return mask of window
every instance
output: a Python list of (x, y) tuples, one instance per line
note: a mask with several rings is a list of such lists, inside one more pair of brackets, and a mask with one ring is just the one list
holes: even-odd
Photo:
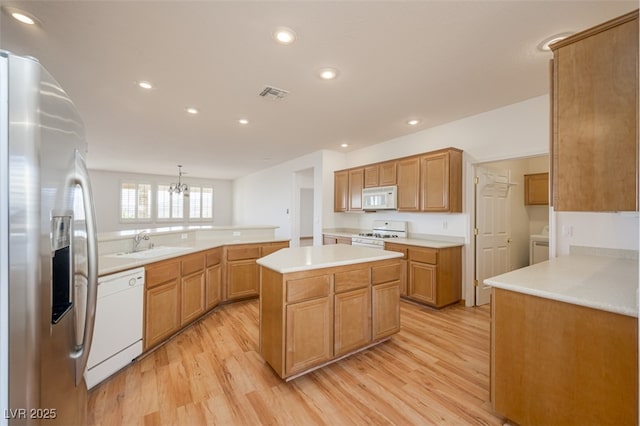
[(189, 207), (189, 219), (193, 220), (196, 219), (213, 219), (213, 187), (190, 186)]
[(169, 193), (169, 185), (158, 185), (157, 196), (157, 219), (182, 219), (184, 216), (184, 198), (182, 193)]
[(120, 216), (121, 220), (150, 220), (151, 216), (151, 185), (131, 182), (126, 182), (121, 184), (121, 190), (120, 201), (121, 212)]

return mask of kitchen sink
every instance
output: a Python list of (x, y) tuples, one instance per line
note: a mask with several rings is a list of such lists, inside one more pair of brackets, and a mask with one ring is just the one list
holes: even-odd
[(105, 256), (112, 257), (130, 259), (145, 259), (168, 255), (181, 252), (190, 250), (190, 248), (186, 247), (157, 246), (152, 248), (144, 250), (133, 252), (121, 252)]

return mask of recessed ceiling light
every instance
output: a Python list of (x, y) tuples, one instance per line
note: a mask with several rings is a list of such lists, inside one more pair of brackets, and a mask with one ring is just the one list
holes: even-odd
[(242, 125), (246, 125), (250, 122), (248, 121), (250, 120), (242, 118), (244, 119), (239, 119), (238, 122), (239, 123)]
[(194, 115), (199, 113), (199, 110), (197, 108), (193, 107), (187, 107), (185, 109), (187, 113), (192, 114)]
[(35, 24), (35, 20), (25, 14), (17, 12), (13, 12), (12, 15), (15, 19), (21, 22), (29, 25), (33, 25)]
[(39, 24), (39, 20), (32, 15), (22, 10), (16, 8), (4, 6), (2, 8), (5, 12), (9, 14), (15, 19), (25, 24), (32, 25)]
[(407, 121), (407, 124), (413, 126), (415, 126), (420, 123), (420, 120), (414, 119), (410, 119), (412, 120)]
[(342, 143), (340, 146), (343, 148), (347, 148), (349, 145), (346, 143)]
[(335, 79), (337, 77), (338, 71), (334, 68), (324, 68), (319, 70), (319, 74), (322, 79), (329, 80)]
[(551, 36), (544, 40), (538, 45), (538, 49), (542, 50), (543, 51), (550, 51), (550, 45), (554, 43), (564, 39), (573, 34), (572, 32), (564, 32), (566, 33), (562, 33)]
[(139, 81), (138, 84), (139, 87), (148, 90), (153, 88), (153, 85), (150, 83), (146, 81)]
[(272, 35), (275, 40), (280, 44), (286, 45), (290, 44), (294, 42), (296, 37), (295, 32), (289, 28), (285, 27), (279, 27), (274, 30)]

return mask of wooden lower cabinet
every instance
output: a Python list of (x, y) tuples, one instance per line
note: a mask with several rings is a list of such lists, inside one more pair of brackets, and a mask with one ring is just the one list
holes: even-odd
[[(257, 244), (236, 245), (215, 248), (154, 263), (145, 267), (144, 329), (143, 346), (145, 351), (152, 348), (165, 340), (221, 303), (226, 290), (226, 298), (231, 300), (257, 296), (259, 284), (259, 268), (255, 260), (260, 257), (289, 246), (289, 241)], [(225, 263), (225, 257), (230, 260)]]
[(372, 286), (372, 311), (374, 312), (372, 324), (372, 340), (375, 341), (387, 337), (400, 331), (400, 310), (398, 301), (400, 297), (400, 282), (396, 280), (388, 283), (376, 285)]
[(351, 245), (352, 241), (350, 237), (344, 237), (331, 235), (327, 234), (323, 234), (323, 245), (340, 244), (344, 244)]
[(180, 313), (180, 280), (175, 278), (145, 291), (145, 323), (143, 345), (146, 350), (156, 345), (179, 330), (181, 326)]
[(229, 300), (259, 296), (259, 268), (254, 259), (250, 260), (228, 262), (227, 267), (226, 299)]
[(222, 260), (223, 250), (222, 247), (210, 250), (205, 254), (206, 258), (205, 283), (205, 310), (210, 310), (217, 306), (222, 301)]
[(632, 425), (638, 423), (638, 319), (633, 317), (511, 291), (493, 288), (492, 293), (490, 388), (493, 407), (496, 412), (514, 422), (524, 425)]
[(257, 259), (265, 256), (276, 251), (289, 246), (289, 242), (278, 242), (276, 243), (235, 245), (226, 247), (226, 285), (225, 300), (235, 300), (259, 296), (259, 267), (256, 262)]
[(332, 321), (332, 305), (329, 297), (323, 297), (297, 303), (291, 304), (286, 307), (286, 340), (288, 344), (288, 349), (286, 355), (286, 371), (290, 374), (295, 374), (308, 368), (328, 361), (333, 356)]
[(260, 353), (280, 377), (289, 379), (348, 354), (360, 350), (385, 339), (400, 329), (399, 304), (399, 291), (401, 271), (400, 259), (387, 260), (282, 274), (261, 266), (260, 311)]
[[(406, 298), (434, 307), (439, 308), (458, 302), (462, 297), (462, 275), (461, 246), (437, 249), (425, 247), (406, 245), (407, 254), (406, 289)], [(399, 251), (397, 247), (390, 250)], [(393, 246), (401, 246), (399, 243)]]
[(337, 356), (350, 352), (371, 342), (371, 296), (370, 287), (348, 291), (334, 296), (334, 354)]

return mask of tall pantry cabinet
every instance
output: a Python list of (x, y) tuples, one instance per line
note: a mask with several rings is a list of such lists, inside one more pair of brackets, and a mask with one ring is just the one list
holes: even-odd
[(551, 45), (554, 55), (552, 66), (552, 111), (551, 174), (553, 194), (553, 204), (556, 211), (634, 211), (638, 209), (638, 10), (574, 35)]

